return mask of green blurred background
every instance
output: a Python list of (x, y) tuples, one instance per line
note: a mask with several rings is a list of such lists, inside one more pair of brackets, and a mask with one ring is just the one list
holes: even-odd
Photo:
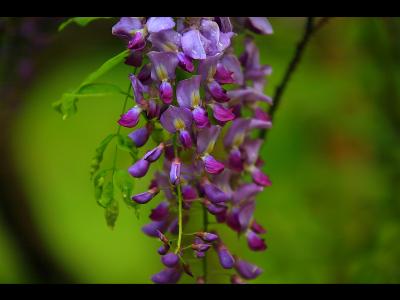
[[(269, 249), (257, 254), (248, 250), (245, 239), (238, 239), (230, 229), (223, 229), (227, 243), (233, 251), (263, 268), (264, 272), (254, 283), (400, 283), (400, 99), (400, 18), (332, 18), (312, 39), (298, 68), (286, 90), (261, 156), (266, 162), (265, 169), (274, 183), (257, 198), (256, 218), (268, 229), (266, 239)], [(20, 86), (19, 104), (10, 108), (2, 106), (2, 131), (8, 132), (10, 142), (0, 146), (9, 149), (7, 160), (15, 175), (7, 200), (19, 209), (28, 210), (17, 215), (26, 220), (25, 235), (34, 229), (39, 254), (47, 257), (64, 282), (93, 283), (150, 283), (150, 276), (162, 268), (156, 249), (160, 243), (142, 234), (140, 227), (148, 221), (148, 212), (160, 201), (161, 197), (140, 209), (140, 218), (121, 201), (120, 214), (115, 229), (110, 231), (105, 222), (103, 210), (96, 204), (89, 176), (89, 165), (97, 145), (107, 134), (114, 132), (123, 101), (122, 97), (105, 97), (80, 100), (77, 114), (64, 122), (50, 105), (65, 92), (78, 86), (85, 77), (112, 56), (123, 50), (123, 43), (111, 35), (111, 27), (115, 20), (95, 21), (84, 28), (73, 25), (54, 35), (51, 44), (35, 56), (36, 72), (32, 84)], [(305, 18), (270, 18), (275, 34), (258, 38), (262, 62), (273, 66), (266, 93), (272, 95), (283, 74), (303, 31)], [(26, 238), (9, 228), (12, 224), (3, 220), (5, 214), (0, 214), (0, 283), (24, 283), (49, 281), (29, 261), (26, 247), (18, 240)], [(113, 82), (125, 89), (128, 83), (127, 75), (132, 69), (122, 64), (101, 79), (105, 82)], [(218, 274), (219, 268), (212, 253), (210, 267), (216, 282), (228, 282), (228, 277)], [(149, 176), (135, 183), (135, 191), (140, 193), (150, 180)], [(10, 197), (14, 193), (24, 193), (27, 206), (20, 206), (18, 200)], [(122, 168), (130, 163), (129, 156), (120, 154), (118, 164)], [(111, 149), (105, 155), (104, 165), (112, 165)], [(240, 51), (242, 38), (238, 37), (236, 43)], [(183, 282), (193, 282), (185, 276)], [(9, 175), (4, 171), (2, 181)]]

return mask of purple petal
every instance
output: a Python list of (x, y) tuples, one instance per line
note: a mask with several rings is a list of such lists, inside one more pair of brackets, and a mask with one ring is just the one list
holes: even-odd
[(158, 194), (159, 190), (157, 189), (153, 189), (146, 192), (132, 196), (132, 200), (140, 204), (144, 204), (148, 202), (154, 198), (154, 196)]
[(225, 269), (230, 269), (234, 266), (235, 262), (234, 258), (225, 246), (219, 246), (217, 250), (219, 259), (221, 266)]
[(142, 229), (143, 233), (144, 233), (149, 236), (158, 238), (159, 236), (159, 232), (164, 232), (166, 228), (166, 221), (164, 220), (162, 221), (158, 221), (156, 222), (154, 221), (143, 226)]
[(218, 104), (213, 105), (213, 114), (216, 120), (217, 119), (218, 121), (225, 122), (230, 121), (235, 119), (236, 116), (233, 113), (233, 108), (226, 108), (222, 105), (217, 103)]
[(143, 127), (138, 129), (134, 131), (128, 135), (132, 140), (134, 143), (136, 147), (140, 147), (144, 145), (147, 142), (150, 135), (150, 131), (147, 125)]
[(259, 139), (246, 139), (244, 143), (243, 144), (243, 148), (246, 155), (246, 160), (247, 164), (251, 165), (255, 164), (259, 156), (259, 153), (263, 140)]
[(223, 202), (217, 203), (219, 204), (213, 204), (210, 200), (206, 205), (207, 210), (212, 214), (217, 216), (222, 215), (225, 211), (226, 213), (227, 207), (225, 205), (221, 205), (223, 204)]
[(202, 159), (204, 163), (204, 167), (207, 172), (211, 174), (220, 174), (224, 169), (224, 164), (218, 161), (212, 156), (208, 154), (204, 156), (203, 155)]
[(169, 213), (169, 202), (165, 201), (163, 201), (155, 208), (151, 210), (150, 219), (154, 221), (159, 221), (164, 220), (168, 217)]
[(253, 197), (259, 193), (263, 191), (263, 187), (253, 183), (244, 183), (238, 187), (232, 197), (233, 203), (235, 204), (239, 204), (239, 202), (244, 201)]
[(227, 213), (226, 218), (226, 222), (229, 227), (233, 230), (239, 233), (240, 231), (241, 233), (241, 225), (239, 221), (239, 208), (237, 207), (233, 207), (231, 211)]
[(153, 149), (147, 152), (142, 158), (150, 163), (151, 163), (155, 161), (160, 157), (163, 152), (164, 148), (164, 144), (162, 143)]
[(138, 123), (139, 121), (139, 117), (142, 110), (140, 107), (136, 106), (132, 108), (129, 111), (124, 114), (123, 113), (118, 121), (119, 125), (129, 128), (135, 127)]
[(129, 41), (128, 44), (128, 49), (135, 50), (141, 50), (145, 47), (146, 43), (145, 38), (142, 32), (138, 31), (137, 31)]
[(221, 62), (222, 65), (233, 74), (234, 83), (241, 85), (242, 85), (244, 81), (243, 74), (241, 67), (240, 62), (236, 56), (232, 54), (227, 54), (222, 57)]
[(203, 240), (207, 242), (213, 242), (219, 239), (218, 235), (212, 233), (204, 232), (197, 232), (196, 235), (197, 236), (201, 238)]
[(131, 38), (133, 32), (142, 28), (143, 26), (140, 19), (135, 17), (121, 17), (118, 23), (115, 24), (112, 28), (112, 34), (119, 37), (127, 39)]
[(197, 30), (190, 30), (186, 32), (185, 32), (182, 36), (181, 42), (183, 51), (187, 56), (192, 58), (195, 59), (205, 59), (206, 57), (206, 53), (200, 36), (200, 32)]
[(214, 56), (209, 56), (205, 59), (200, 61), (198, 69), (198, 73), (199, 73), (203, 82), (207, 82), (211, 80), (213, 80), (214, 76), (215, 75), (218, 62), (222, 55), (218, 54)]
[(211, 125), (210, 127), (202, 129), (202, 130), (198, 132), (197, 141), (197, 152), (200, 153), (210, 153), (212, 152), (217, 139), (221, 131), (221, 126), (217, 125)]
[(177, 158), (175, 158), (171, 165), (170, 174), (170, 181), (172, 185), (174, 185), (179, 184), (180, 180), (181, 167), (181, 163), (179, 159)]
[(195, 75), (188, 79), (182, 80), (178, 83), (176, 93), (178, 102), (181, 107), (192, 108), (196, 106), (200, 106), (201, 104), (200, 94), (199, 90), (200, 88), (201, 76)]
[(255, 32), (259, 34), (272, 34), (273, 32), (272, 26), (271, 25), (266, 17), (249, 17), (248, 20), (249, 20), (248, 24), (250, 28), (251, 29)]
[(244, 140), (246, 130), (247, 130), (251, 120), (242, 118), (238, 118), (234, 120), (233, 119), (232, 124), (225, 135), (224, 140), (224, 146), (227, 148), (232, 148), (230, 147), (235, 146), (237, 147), (241, 146)]
[(214, 78), (218, 83), (223, 84), (227, 84), (234, 83), (235, 81), (233, 77), (233, 75), (234, 73), (228, 70), (223, 64), (219, 63), (217, 65), (216, 72), (214, 76)]
[(140, 178), (146, 175), (147, 172), (149, 168), (149, 164), (150, 165), (148, 161), (143, 159), (140, 159), (134, 164), (130, 167), (129, 167), (128, 171), (133, 177)]
[(172, 29), (175, 25), (175, 24), (174, 20), (170, 17), (152, 17), (148, 19), (146, 24), (148, 32), (153, 33), (158, 32), (164, 30)]
[(136, 51), (131, 51), (131, 52), (127, 58), (125, 60), (125, 64), (136, 67), (140, 67), (142, 65), (143, 57), (143, 51), (135, 50)]
[(263, 251), (267, 249), (267, 245), (265, 243), (264, 239), (260, 238), (256, 233), (251, 230), (248, 230), (246, 233), (247, 242), (250, 249), (254, 251)]
[(215, 19), (220, 28), (221, 32), (227, 33), (228, 32), (232, 32), (233, 28), (229, 17), (215, 17)]
[(164, 265), (171, 268), (176, 266), (179, 262), (179, 257), (174, 253), (169, 253), (163, 256), (162, 256), (161, 260)]
[(210, 183), (206, 183), (203, 185), (204, 191), (204, 192), (209, 200), (215, 204), (222, 203), (220, 202), (225, 202), (229, 200), (229, 196), (216, 186), (214, 184)]
[(162, 113), (160, 120), (161, 123), (164, 128), (171, 133), (175, 133), (177, 130), (181, 130), (186, 128), (190, 128), (192, 121), (192, 114), (190, 110), (186, 108), (178, 107), (180, 108), (170, 105), (167, 110)]
[(259, 276), (262, 272), (262, 270), (257, 266), (247, 262), (241, 259), (240, 259), (235, 262), (235, 268), (236, 270), (240, 275), (241, 276), (246, 279), (254, 279)]
[(173, 30), (164, 30), (162, 31), (150, 34), (149, 38), (147, 39), (152, 43), (153, 49), (154, 47), (157, 51), (176, 52), (180, 46), (181, 42), (181, 35), (177, 32)]
[(272, 104), (272, 99), (261, 92), (253, 88), (249, 87), (243, 89), (231, 90), (227, 92), (227, 96), (231, 99), (232, 99), (232, 104), (240, 102), (254, 102), (259, 101), (266, 102), (270, 104)]
[(184, 185), (186, 186), (182, 186), (182, 195), (184, 200), (193, 200), (197, 198), (198, 196), (196, 191), (193, 187), (189, 185)]
[(157, 254), (164, 255), (170, 250), (170, 246), (168, 244), (164, 244), (160, 246), (157, 251), (159, 253)]
[(181, 272), (179, 269), (175, 268), (166, 268), (160, 272), (155, 274), (151, 277), (151, 279), (154, 283), (161, 284), (174, 284), (178, 282), (181, 276)]
[(243, 160), (242, 155), (239, 149), (233, 147), (229, 154), (228, 160), (229, 166), (232, 170), (239, 172), (243, 171)]
[(180, 140), (183, 147), (186, 148), (191, 148), (192, 146), (192, 139), (190, 133), (186, 130), (180, 130), (179, 135)]
[(178, 59), (175, 53), (167, 52), (160, 52), (152, 51), (147, 54), (152, 64), (151, 76), (153, 80), (157, 81), (164, 81), (168, 80), (175, 79), (175, 71), (178, 64)]
[(255, 206), (255, 201), (253, 200), (246, 202), (242, 207), (241, 206), (238, 215), (238, 220), (240, 224), (241, 230), (242, 231), (246, 230), (249, 226), (250, 222), (253, 217)]

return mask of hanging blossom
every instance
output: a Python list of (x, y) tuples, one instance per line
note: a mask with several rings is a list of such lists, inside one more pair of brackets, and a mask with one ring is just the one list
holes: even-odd
[[(118, 124), (131, 129), (137, 126), (141, 115), (147, 123), (129, 134), (136, 147), (144, 147), (157, 126), (163, 128), (167, 134), (155, 148), (149, 150), (129, 168), (129, 173), (136, 178), (145, 177), (153, 162), (163, 159), (162, 169), (156, 171), (149, 187), (142, 192), (132, 197), (132, 201), (141, 204), (148, 203), (162, 191), (164, 200), (151, 210), (150, 222), (141, 229), (145, 234), (160, 240), (160, 246), (157, 251), (165, 268), (151, 278), (154, 283), (177, 283), (184, 273), (194, 276), (190, 266), (183, 258), (184, 252), (193, 251), (192, 255), (200, 260), (205, 259), (207, 251), (216, 251), (221, 268), (232, 270), (230, 283), (241, 283), (255, 278), (263, 272), (260, 268), (230, 252), (217, 230), (204, 231), (205, 223), (195, 233), (183, 235), (185, 225), (189, 219), (192, 206), (201, 205), (207, 215), (214, 216), (217, 223), (224, 224), (246, 238), (248, 246), (252, 251), (264, 251), (267, 247), (263, 235), (267, 232), (254, 218), (256, 196), (272, 183), (262, 169), (264, 164), (259, 155), (262, 140), (253, 137), (254, 130), (268, 130), (271, 126), (270, 116), (260, 107), (260, 101), (272, 105), (272, 99), (263, 93), (266, 82), (266, 76), (271, 74), (271, 67), (260, 63), (259, 52), (250, 33), (271, 34), (273, 30), (265, 17), (232, 18), (226, 17), (149, 17), (123, 17), (112, 29), (112, 33), (125, 41), (130, 54), (125, 63), (138, 68), (138, 73), (128, 75), (132, 85), (135, 103), (120, 117)], [(233, 41), (238, 32), (245, 30), (249, 32), (244, 41), (244, 51), (238, 58), (234, 53)], [(207, 283), (206, 274), (199, 274), (195, 280), (199, 283)], [(222, 145), (222, 150), (214, 151), (218, 143)]]

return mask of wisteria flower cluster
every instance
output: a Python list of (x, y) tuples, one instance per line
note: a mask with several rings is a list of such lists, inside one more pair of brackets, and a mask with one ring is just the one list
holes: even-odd
[[(255, 129), (268, 129), (272, 126), (269, 116), (260, 106), (260, 102), (272, 103), (272, 99), (263, 93), (267, 75), (271, 74), (271, 66), (260, 65), (259, 52), (251, 34), (246, 35), (244, 52), (238, 58), (234, 53), (233, 40), (239, 31), (262, 34), (272, 34), (272, 29), (267, 19), (263, 17), (232, 18), (226, 17), (123, 17), (112, 27), (112, 33), (125, 41), (130, 53), (125, 63), (134, 66), (136, 71), (129, 75), (135, 102), (118, 120), (119, 126), (136, 129), (128, 135), (136, 147), (144, 147), (155, 130), (165, 130), (156, 147), (149, 150), (129, 168), (129, 174), (135, 178), (145, 177), (154, 162), (163, 159), (162, 169), (156, 171), (148, 189), (132, 197), (132, 201), (141, 204), (149, 203), (161, 191), (165, 199), (152, 210), (150, 216), (151, 222), (142, 228), (144, 234), (160, 239), (159, 255), (165, 268), (151, 278), (154, 283), (177, 283), (183, 273), (194, 276), (190, 266), (183, 258), (184, 252), (193, 251), (192, 255), (201, 260), (206, 258), (207, 251), (216, 251), (222, 268), (235, 270), (230, 279), (232, 283), (243, 283), (260, 275), (262, 271), (259, 267), (231, 253), (216, 230), (208, 230), (208, 215), (214, 216), (217, 223), (224, 224), (239, 234), (246, 237), (249, 248), (254, 251), (264, 251), (267, 247), (262, 235), (267, 231), (254, 219), (255, 197), (272, 183), (269, 178), (262, 170), (263, 162), (259, 156), (262, 140), (253, 137)], [(189, 221), (191, 208), (198, 204), (204, 209), (205, 223), (194, 233), (184, 233), (184, 225)], [(199, 283), (208, 283), (207, 274), (198, 274), (195, 279)], [(141, 117), (147, 122), (143, 127), (136, 128)], [(187, 244), (182, 243), (188, 235), (190, 239)], [(220, 144), (221, 151), (213, 151)]]

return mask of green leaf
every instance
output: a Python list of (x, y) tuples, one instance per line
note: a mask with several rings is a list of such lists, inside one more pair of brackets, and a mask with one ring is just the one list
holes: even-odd
[(95, 97), (104, 96), (112, 94), (126, 94), (117, 86), (112, 84), (106, 83), (89, 83), (91, 84), (86, 84), (80, 87), (77, 93), (76, 94), (77, 97)]
[(105, 218), (108, 226), (112, 229), (114, 228), (117, 218), (119, 214), (119, 206), (117, 201), (113, 200), (109, 206), (105, 209)]
[(112, 140), (116, 135), (114, 134), (109, 134), (106, 138), (102, 140), (98, 147), (96, 148), (94, 158), (93, 156), (92, 162), (90, 168), (90, 173), (91, 179), (96, 172), (97, 172), (100, 167), (101, 161), (102, 163), (104, 153), (107, 147)]
[(123, 135), (119, 134), (118, 137), (117, 144), (118, 148), (129, 153), (133, 159), (134, 160), (138, 159), (137, 158), (138, 150), (135, 146), (133, 142), (128, 136)]
[(73, 17), (65, 21), (61, 24), (60, 25), (58, 29), (59, 32), (63, 30), (64, 28), (70, 24), (74, 23), (80, 26), (85, 26), (95, 20), (102, 19), (108, 19), (112, 17)]
[(104, 63), (95, 71), (89, 75), (86, 79), (80, 86), (80, 88), (85, 85), (92, 83), (100, 77), (109, 71), (124, 60), (129, 54), (129, 49), (127, 49), (112, 58), (111, 58)]
[(112, 181), (110, 181), (104, 186), (102, 194), (99, 200), (98, 199), (98, 204), (103, 207), (106, 208), (111, 205), (111, 204), (114, 199), (114, 187)]
[[(63, 94), (61, 99), (57, 101), (52, 104), (53, 108), (58, 112), (62, 114), (64, 120), (71, 116), (77, 112), (77, 105), (78, 97), (87, 96), (91, 93), (97, 95), (104, 94), (106, 90), (109, 94), (111, 90), (115, 92), (117, 87), (110, 85), (100, 84), (94, 84), (93, 82), (116, 66), (124, 60), (129, 53), (129, 49), (127, 49), (103, 63), (97, 70), (90, 74), (78, 88), (73, 92)], [(118, 87), (118, 92), (121, 92), (119, 88)]]
[(103, 170), (96, 174), (96, 175), (93, 180), (94, 187), (95, 189), (94, 194), (95, 192), (95, 198), (98, 202), (101, 198), (103, 193), (103, 189), (105, 180), (105, 177), (108, 172), (112, 170), (110, 169), (105, 169), (107, 170)]

